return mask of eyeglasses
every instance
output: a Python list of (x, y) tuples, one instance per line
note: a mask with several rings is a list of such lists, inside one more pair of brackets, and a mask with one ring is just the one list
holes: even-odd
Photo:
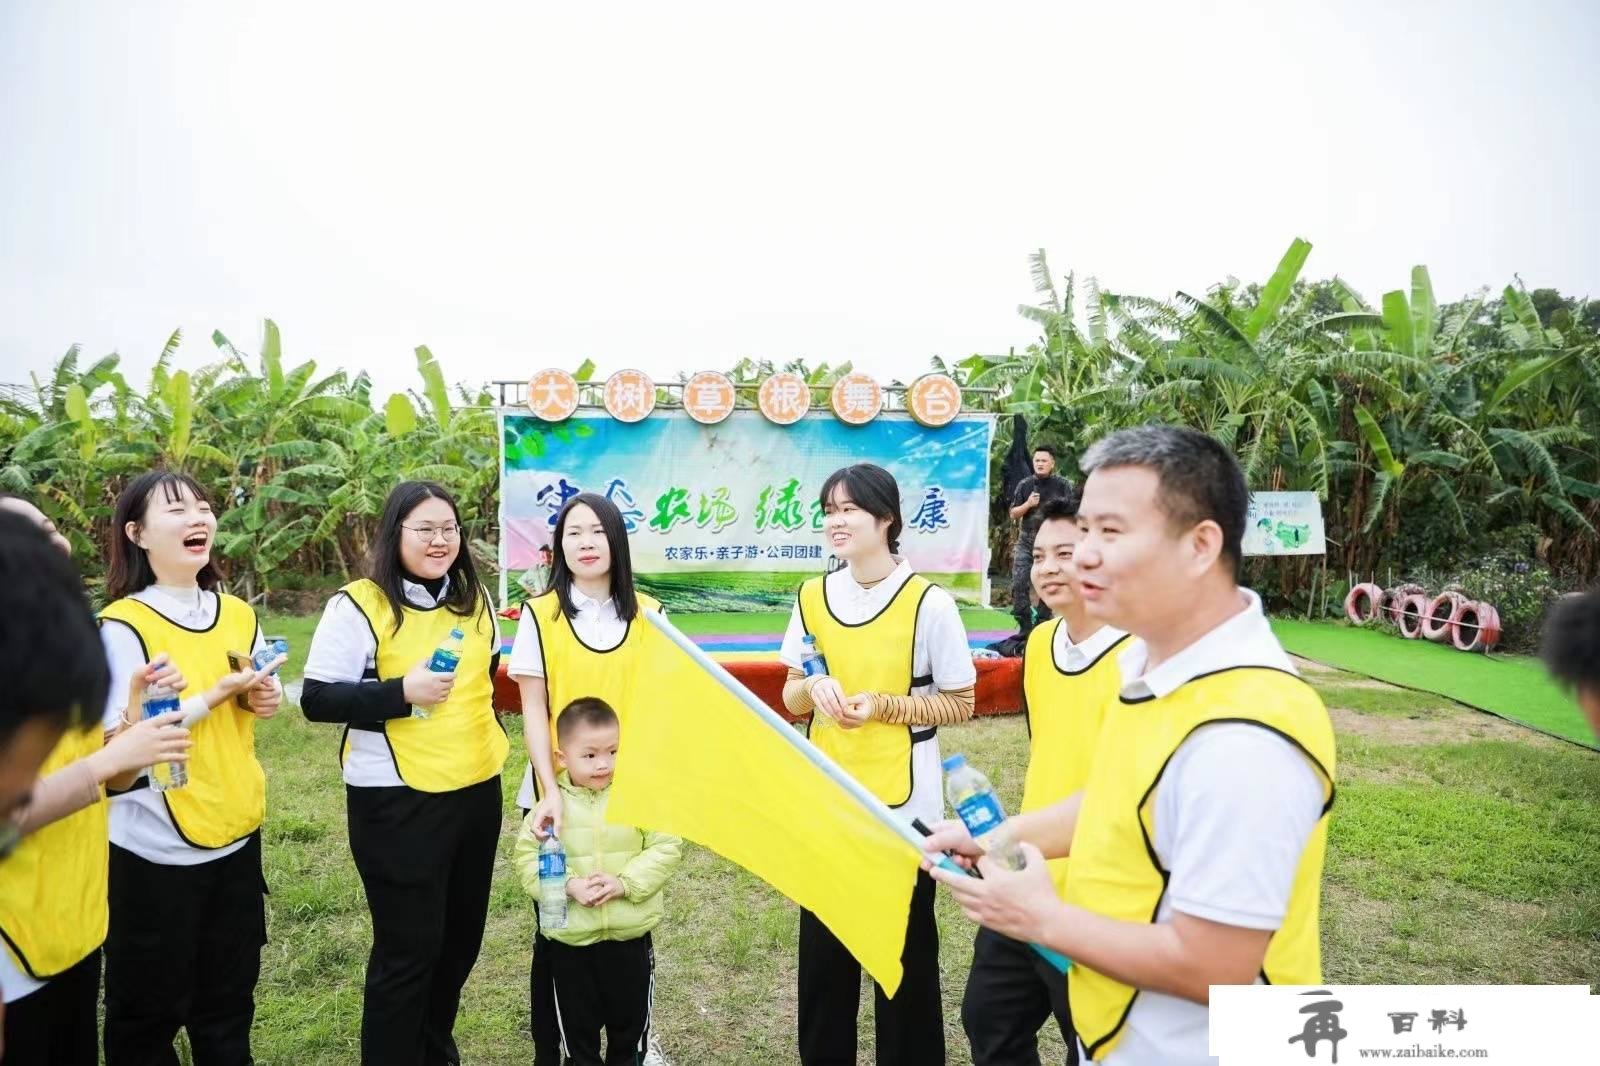
[(446, 542), (452, 542), (460, 538), (462, 527), (458, 524), (454, 523), (436, 527), (432, 526), (401, 526), (417, 535), (418, 539), (425, 543), (430, 543), (437, 537), (441, 535)]

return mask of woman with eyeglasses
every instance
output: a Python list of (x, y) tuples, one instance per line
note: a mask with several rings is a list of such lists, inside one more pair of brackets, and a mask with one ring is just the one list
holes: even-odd
[[(361, 1036), (361, 1061), (381, 1065), (458, 1063), (453, 1031), (460, 993), (481, 947), (501, 818), (500, 773), (510, 745), (491, 705), (500, 644), (489, 597), (465, 548), (457, 505), (447, 490), (430, 481), (398, 484), (388, 498), (369, 557), (369, 577), (346, 585), (327, 605), (309, 648), (301, 703), (308, 720), (344, 725), (340, 756), (346, 790), (349, 841), (371, 912), (374, 940), (366, 972)], [(432, 672), (429, 661), (454, 630), (463, 634), (459, 663), (453, 672)]]

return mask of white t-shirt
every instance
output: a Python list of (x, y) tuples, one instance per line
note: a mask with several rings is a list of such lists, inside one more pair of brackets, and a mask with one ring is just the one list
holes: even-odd
[[(387, 616), (369, 620), (347, 593), (340, 592), (329, 601), (314, 633), (303, 677), (326, 683), (374, 683), (380, 680), (376, 675), (377, 641), (372, 628), (391, 621)], [(349, 749), (342, 768), (343, 782), (354, 787), (404, 787), (385, 734), (371, 730), (350, 728), (347, 735)], [(402, 578), (402, 590), (408, 603), (420, 609), (433, 609), (449, 594), (450, 582), (446, 575), (436, 597), (421, 585)], [(498, 630), (491, 625), (491, 657), (499, 651)]]
[[(1321, 816), (1324, 800), (1321, 776), (1300, 749), (1274, 732), (1247, 723), (1222, 723), (1200, 727), (1180, 745), (1162, 775), (1155, 794), (1155, 851), (1171, 876), (1155, 920), (1170, 921), (1174, 910), (1203, 919), (1244, 928), (1274, 930), (1281, 926), (1302, 852)], [(1255, 593), (1241, 589), (1241, 611), (1151, 672), (1146, 670), (1147, 647), (1136, 639), (1119, 657), (1125, 699), (1164, 697), (1195, 677), (1228, 667), (1263, 666), (1295, 673), (1292, 663), (1273, 634)], [(1100, 1062), (1106, 1066), (1186, 1066), (1216, 1063), (1208, 1050), (1208, 1008), (1183, 998), (1141, 990), (1128, 1017), (1121, 1040)]]
[[(625, 639), (629, 625), (619, 617), (614, 600), (595, 601), (573, 585), (570, 589), (570, 599), (577, 613), (569, 622), (580, 640), (591, 648), (604, 652), (614, 649)], [(510, 677), (542, 678), (546, 677), (537, 621), (526, 604), (513, 643), (507, 668)], [(531, 810), (536, 801), (531, 759), (526, 767), (517, 797), (518, 807)], [(549, 708), (548, 713), (555, 716), (560, 708)]]
[(1082, 642), (1073, 642), (1065, 623), (1057, 626), (1052, 643), (1052, 657), (1057, 668), (1071, 674), (1081, 673), (1097, 662), (1117, 641), (1126, 636), (1125, 632), (1109, 625), (1103, 625)]
[[(916, 616), (912, 671), (914, 677), (932, 676), (934, 684), (915, 687), (910, 694), (922, 695), (968, 688), (977, 682), (966, 632), (955, 602), (945, 590), (934, 585), (922, 600)], [(870, 588), (861, 588), (846, 566), (824, 577), (824, 587), (829, 607), (840, 622), (855, 626), (873, 619), (886, 608), (913, 572), (908, 563), (902, 560), (885, 580)], [(930, 824), (942, 818), (944, 806), (939, 744), (936, 737), (914, 745), (912, 760), (912, 792), (909, 801), (895, 809), (908, 821), (917, 817)], [(804, 631), (797, 599), (778, 655), (781, 661), (795, 670), (801, 667)]]
[[(113, 797), (110, 801), (110, 842), (152, 863), (180, 866), (198, 865), (225, 857), (245, 846), (242, 840), (218, 849), (195, 848), (184, 841), (177, 832), (161, 794), (147, 787)], [(101, 626), (111, 675), (103, 727), (113, 729), (121, 720), (131, 677), (147, 663), (138, 635), (124, 623), (108, 620)], [(218, 593), (193, 590), (175, 590), (152, 585), (128, 597), (143, 602), (177, 625), (196, 630), (209, 629), (216, 621), (220, 600)], [(197, 693), (184, 699), (185, 724), (191, 724), (207, 713)], [(250, 653), (254, 654), (265, 645), (258, 624)]]

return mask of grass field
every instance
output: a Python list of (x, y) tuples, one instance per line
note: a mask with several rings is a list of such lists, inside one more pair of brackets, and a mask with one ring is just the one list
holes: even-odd
[[(1435, 698), (1329, 670), (1306, 675), (1324, 693), (1340, 736), (1339, 799), (1333, 815), (1323, 915), (1326, 978), (1333, 983), (1590, 983), (1600, 978), (1600, 755)], [(265, 952), (255, 1043), (256, 1060), (267, 1065), (355, 1062), (363, 967), (371, 933), (362, 893), (349, 856), (333, 728), (309, 725), (291, 707), (257, 734), (271, 789), (265, 841), (272, 941)], [(668, 918), (658, 932), (657, 1024), (665, 1049), (677, 1064), (793, 1062), (795, 909), (762, 883), (701, 849), (693, 847), (668, 891)], [(521, 762), (519, 732), (512, 721), (513, 755), (508, 765), (505, 834), (482, 955), (465, 991), (457, 1034), (467, 1063), (526, 1063), (530, 1058), (526, 991), (532, 907), (508, 869), (516, 815), (511, 799)], [(964, 751), (995, 780), (1009, 806), (1020, 798), (1027, 739), (1020, 718), (984, 720), (940, 732), (945, 752)], [(939, 909), (949, 1062), (969, 1061), (957, 1014), (974, 929), (945, 898)], [(265, 629), (291, 637), (296, 672), (315, 620), (267, 617)], [(861, 1061), (870, 1061), (871, 1029), (864, 1000)], [(1046, 1032), (1045, 1061), (1059, 1058), (1059, 1042)]]

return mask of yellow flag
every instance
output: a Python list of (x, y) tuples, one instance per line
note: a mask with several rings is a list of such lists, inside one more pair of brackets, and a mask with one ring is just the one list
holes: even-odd
[(810, 746), (808, 741), (679, 634), (659, 614), (640, 620), (642, 641), (628, 705), (640, 710), (625, 717), (608, 808), (608, 819), (688, 838), (751, 872), (820, 919), (891, 997), (902, 978), (901, 958), (910, 904), (920, 862), (920, 850), (888, 821), (895, 816), (865, 793), (856, 794), (832, 775), (844, 773)]

